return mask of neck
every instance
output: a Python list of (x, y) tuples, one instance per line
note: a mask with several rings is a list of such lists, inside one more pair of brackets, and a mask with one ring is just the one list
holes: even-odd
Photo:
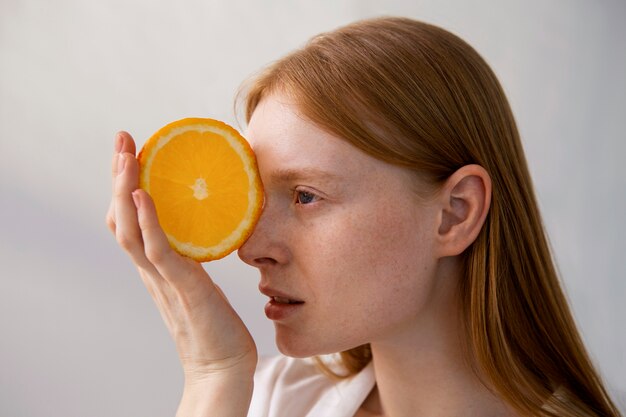
[(481, 381), (472, 368), (463, 347), (464, 329), (460, 318), (455, 281), (444, 282), (448, 277), (442, 277), (442, 284), (436, 291), (437, 295), (417, 322), (397, 331), (393, 335), (371, 343), (377, 385), (364, 406), (375, 413), (390, 417), (413, 416), (479, 416), (484, 417), (513, 415), (504, 403), (491, 392)]

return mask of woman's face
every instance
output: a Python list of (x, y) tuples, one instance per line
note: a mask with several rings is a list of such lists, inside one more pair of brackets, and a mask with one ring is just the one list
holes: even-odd
[(278, 94), (263, 100), (256, 109), (250, 122), (247, 136), (256, 154), (265, 192), (265, 207), (255, 231), (239, 251), (239, 256), (247, 263), (258, 268), (261, 273), (260, 290), (271, 298), (266, 307), (266, 315), (275, 322), (277, 346), (284, 354), (299, 357), (336, 352), (388, 338), (411, 329), (428, 305), (433, 286), (436, 263), (432, 249), (432, 240), (435, 235), (437, 211), (426, 202), (418, 200), (415, 190), (419, 185), (413, 175), (404, 169), (374, 159), (350, 144), (322, 130), (304, 117), (290, 100)]

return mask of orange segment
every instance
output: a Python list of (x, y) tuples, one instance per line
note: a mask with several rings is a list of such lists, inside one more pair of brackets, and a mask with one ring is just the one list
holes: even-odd
[(171, 245), (177, 252), (201, 262), (222, 258), (241, 246), (251, 233), (260, 215), (263, 201), (263, 192), (255, 157), (247, 141), (233, 128), (222, 122), (212, 119), (188, 118), (171, 123), (157, 131), (146, 143), (138, 156), (140, 167), (140, 187), (149, 193), (154, 201), (161, 226), (166, 234)]

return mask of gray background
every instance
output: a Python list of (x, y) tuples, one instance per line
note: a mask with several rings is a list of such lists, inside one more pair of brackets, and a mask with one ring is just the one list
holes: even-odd
[[(626, 176), (624, 170), (626, 118), (626, 9), (624, 1), (598, 0), (440, 1), (244, 1), (238, 0), (184, 1), (122, 0), (0, 0), (0, 416), (173, 416), (181, 391), (182, 378), (174, 346), (135, 270), (106, 230), (104, 218), (110, 195), (110, 159), (114, 133), (123, 128), (133, 133), (140, 143), (164, 123), (188, 116), (208, 116), (235, 123), (231, 101), (240, 82), (265, 64), (301, 44), (312, 35), (359, 18), (383, 14), (405, 15), (438, 24), (464, 37), (488, 60), (502, 81), (518, 121), (548, 232), (572, 308), (589, 350), (612, 390), (626, 393), (626, 306), (625, 253)], [(262, 354), (274, 354), (273, 328), (263, 315), (264, 297), (257, 293), (257, 273), (233, 256), (206, 266), (223, 288), (252, 331)]]

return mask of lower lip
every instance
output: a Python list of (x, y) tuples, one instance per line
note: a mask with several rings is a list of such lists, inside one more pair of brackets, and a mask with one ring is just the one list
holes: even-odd
[(265, 306), (265, 313), (269, 320), (284, 320), (289, 317), (295, 314), (300, 308), (304, 306), (304, 303), (294, 303), (290, 304), (284, 303), (279, 303), (271, 299)]

